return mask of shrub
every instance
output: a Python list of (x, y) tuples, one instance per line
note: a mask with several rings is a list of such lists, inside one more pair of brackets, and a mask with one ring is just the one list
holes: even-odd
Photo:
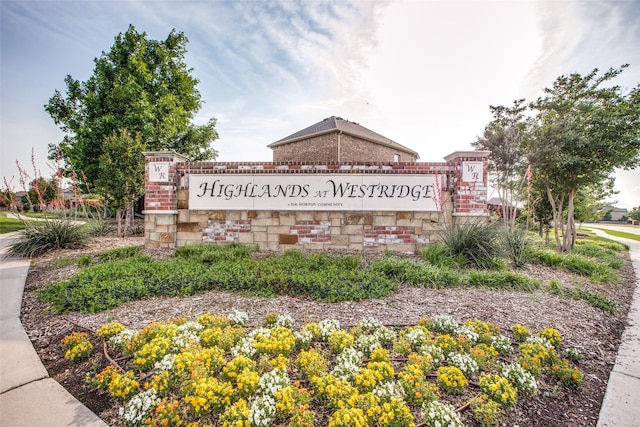
[(49, 219), (35, 223), (29, 223), (25, 229), (21, 231), (17, 241), (10, 246), (9, 250), (9, 254), (13, 256), (26, 257), (34, 257), (51, 251), (56, 249), (73, 248), (83, 247), (89, 238), (82, 224), (64, 220)]
[(427, 261), (431, 264), (442, 267), (449, 267), (451, 268), (464, 266), (465, 262), (464, 258), (459, 257), (457, 258), (452, 257), (447, 247), (441, 244), (431, 244), (425, 249), (421, 250), (419, 254), (420, 258)]
[(616, 312), (619, 306), (618, 303), (600, 294), (591, 292), (586, 290), (582, 290), (576, 287), (570, 294), (571, 297), (575, 299), (581, 299), (586, 301), (592, 306), (601, 310), (612, 314)]
[(448, 267), (429, 264), (422, 262), (416, 262), (409, 260), (400, 258), (394, 255), (387, 255), (384, 257), (373, 261), (371, 265), (371, 270), (379, 273), (390, 279), (394, 280), (414, 286), (418, 286), (428, 288), (442, 288), (454, 286), (461, 281), (460, 274)]
[[(617, 280), (616, 274), (610, 270), (617, 267), (622, 265), (621, 261), (611, 258), (606, 258), (611, 261), (602, 263), (580, 253), (581, 249), (576, 252), (568, 254), (562, 254), (552, 250), (546, 249), (536, 249), (531, 251), (532, 257), (539, 262), (554, 267), (560, 267), (579, 274), (589, 276), (594, 280), (602, 283), (606, 283)], [(592, 254), (596, 251), (586, 250)]]
[(529, 277), (528, 275), (514, 272), (475, 271), (472, 271), (469, 275), (469, 285), (476, 287), (484, 287), (492, 289), (511, 289), (516, 290), (531, 291), (540, 287), (540, 281)]
[(101, 262), (105, 262), (117, 260), (123, 260), (131, 258), (136, 258), (142, 254), (142, 248), (138, 246), (131, 246), (129, 247), (124, 247), (112, 249), (102, 252), (98, 256), (98, 260)]
[(453, 257), (461, 256), (465, 259), (467, 264), (479, 268), (490, 268), (495, 266), (495, 258), (501, 253), (501, 246), (498, 238), (500, 231), (496, 224), (486, 224), (481, 221), (471, 221), (466, 223), (453, 225), (453, 226), (444, 230), (441, 234), (442, 242), (446, 246)]
[(527, 229), (509, 229), (504, 234), (506, 253), (508, 257), (514, 265), (515, 267), (519, 268), (524, 266), (530, 258), (528, 235)]
[(222, 245), (204, 244), (191, 244), (176, 248), (175, 255), (178, 258), (195, 260), (201, 262), (216, 263), (222, 261), (235, 261), (249, 258), (254, 250), (254, 248), (238, 244)]

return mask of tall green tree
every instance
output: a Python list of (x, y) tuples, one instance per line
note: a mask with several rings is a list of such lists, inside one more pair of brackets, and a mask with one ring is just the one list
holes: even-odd
[(489, 178), (492, 185), (496, 190), (501, 202), (501, 216), (504, 224), (513, 229), (519, 206), (523, 200), (527, 167), (525, 145), (528, 134), (528, 123), (524, 114), (527, 108), (524, 98), (514, 101), (513, 107), (497, 106), (489, 106), (493, 115), (493, 120), (486, 126), (482, 137), (478, 137), (472, 145), (477, 148), (490, 151), (489, 158)]
[(126, 130), (121, 130), (104, 139), (102, 153), (99, 160), (102, 167), (96, 181), (96, 187), (105, 197), (110, 206), (116, 210), (117, 228), (118, 235), (124, 235), (126, 231), (126, 224), (123, 228), (123, 221), (125, 217), (131, 210), (129, 209), (133, 204), (144, 192), (144, 172), (145, 168), (144, 157), (142, 153), (144, 145), (139, 134), (133, 136)]
[(69, 168), (83, 171), (89, 185), (95, 185), (104, 166), (100, 160), (103, 153), (106, 139), (126, 129), (131, 134), (140, 135), (143, 150), (175, 150), (193, 160), (206, 160), (215, 158), (217, 153), (210, 145), (218, 137), (215, 118), (211, 118), (207, 124), (198, 127), (190, 123), (201, 106), (201, 96), (197, 88), (198, 80), (191, 75), (192, 69), (188, 68), (184, 60), (188, 40), (182, 32), (172, 31), (164, 41), (149, 39), (145, 32), (138, 33), (133, 25), (126, 32), (119, 34), (109, 52), (104, 52), (96, 59), (93, 73), (87, 81), (79, 81), (68, 75), (65, 80), (66, 90), (64, 94), (57, 90), (44, 108), (66, 134), (59, 144), (49, 146), (52, 156), (58, 148)]
[(597, 69), (584, 76), (577, 73), (557, 78), (552, 87), (544, 89), (544, 95), (529, 105), (536, 113), (536, 124), (528, 151), (529, 161), (535, 166), (536, 178), (543, 183), (553, 212), (554, 235), (558, 249), (565, 252), (570, 251), (576, 239), (575, 214), (575, 199), (580, 189), (590, 186), (596, 186), (609, 180), (615, 168), (636, 168), (640, 161), (640, 85), (625, 95), (619, 86), (606, 86), (608, 82), (618, 76), (628, 65), (617, 69), (611, 69), (601, 75)]

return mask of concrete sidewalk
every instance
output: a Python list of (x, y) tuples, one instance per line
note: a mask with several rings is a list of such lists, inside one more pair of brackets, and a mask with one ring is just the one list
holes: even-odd
[(600, 230), (592, 230), (598, 235), (627, 244), (630, 248), (630, 256), (633, 264), (636, 277), (636, 285), (628, 317), (627, 325), (623, 333), (621, 342), (613, 369), (610, 375), (598, 422), (597, 427), (634, 427), (640, 425), (640, 242), (628, 239), (611, 236)]
[(0, 426), (22, 427), (45, 426), (57, 427), (70, 426), (106, 427), (106, 424), (50, 377), (41, 362), (20, 321), (20, 312), (25, 281), (30, 262), (24, 260), (6, 257), (6, 249), (15, 233), (0, 234)]

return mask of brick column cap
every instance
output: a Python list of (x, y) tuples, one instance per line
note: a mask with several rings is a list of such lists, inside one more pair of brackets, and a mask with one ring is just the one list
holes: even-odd
[(142, 153), (146, 157), (165, 157), (172, 158), (172, 162), (184, 162), (189, 161), (187, 157), (174, 151), (146, 151)]
[(474, 150), (472, 151), (456, 151), (444, 157), (445, 161), (450, 162), (457, 158), (463, 157), (470, 158), (468, 157), (483, 158), (487, 158), (491, 152), (489, 151)]

